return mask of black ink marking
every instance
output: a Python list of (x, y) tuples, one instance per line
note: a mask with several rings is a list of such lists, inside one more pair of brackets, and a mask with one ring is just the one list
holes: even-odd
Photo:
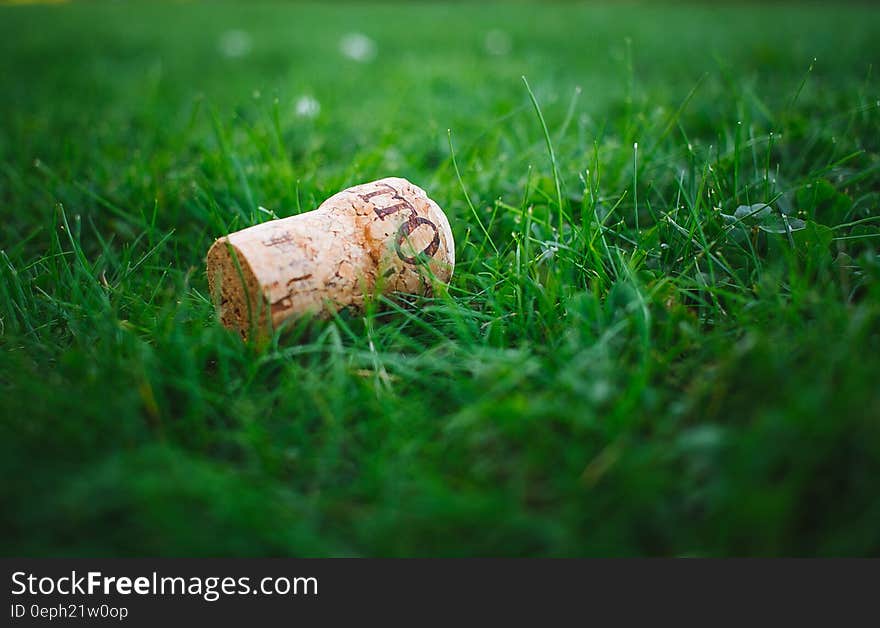
[[(399, 258), (406, 263), (414, 265), (418, 263), (418, 258), (423, 255), (433, 257), (439, 248), (440, 242), (439, 230), (434, 223), (425, 218), (417, 216), (410, 216), (412, 217), (400, 226), (395, 243), (395, 248)], [(408, 257), (403, 254), (401, 247), (413, 231), (421, 225), (427, 225), (431, 227), (434, 233), (432, 240), (421, 252), (414, 256)]]
[(271, 237), (262, 241), (262, 244), (267, 247), (276, 247), (285, 252), (289, 252), (298, 248), (297, 242), (289, 232), (285, 231), (281, 232), (275, 231)]
[[(367, 194), (359, 195), (362, 200), (369, 203), (375, 196), (390, 195), (392, 199), (401, 202), (381, 208), (373, 201), (374, 211), (378, 218), (384, 221), (385, 217), (405, 209), (409, 211), (409, 215), (406, 221), (401, 224), (396, 235), (395, 248), (398, 257), (407, 264), (416, 265), (420, 256), (425, 255), (432, 258), (439, 249), (440, 241), (439, 230), (433, 222), (426, 218), (420, 217), (412, 204), (408, 201), (393, 187), (387, 184), (380, 184), (387, 190), (376, 190)], [(414, 256), (406, 256), (401, 249), (403, 243), (415, 229), (422, 225), (429, 225), (434, 232), (433, 240), (420, 252)]]
[(310, 273), (300, 276), (294, 277), (287, 281), (287, 282), (288, 287), (291, 283), (308, 279), (312, 277), (312, 273)]

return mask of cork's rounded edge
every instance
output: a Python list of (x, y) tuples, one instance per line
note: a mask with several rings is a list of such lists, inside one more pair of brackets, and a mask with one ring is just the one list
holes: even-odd
[(453, 276), (456, 261), (455, 254), (455, 243), (450, 224), (447, 216), (438, 203), (431, 198), (424, 189), (403, 178), (392, 178), (402, 182), (422, 195), (428, 203), (434, 218), (436, 219), (438, 228), (441, 230), (447, 244), (446, 249), (446, 253), (447, 259), (443, 261), (448, 264), (449, 270), (449, 274), (444, 283), (449, 283)]
[(352, 202), (357, 193), (357, 189), (370, 184), (363, 184), (361, 185), (352, 187), (341, 190), (335, 193), (320, 203), (314, 211), (319, 211), (331, 209), (338, 212), (341, 208), (350, 211), (354, 216), (357, 212)]
[(254, 334), (261, 335), (272, 332), (272, 323), (267, 304), (258, 279), (243, 251), (232, 243), (228, 236), (217, 239), (208, 250), (206, 257), (206, 270), (211, 298), (218, 312), (221, 323), (228, 329), (238, 332), (243, 339), (247, 339)]
[(455, 243), (450, 224), (445, 213), (434, 200), (426, 196), (427, 199), (432, 208), (437, 219), (438, 226), (442, 231), (447, 243), (447, 253), (449, 268), (449, 276), (447, 283), (451, 280), (454, 270), (456, 261), (455, 252)]

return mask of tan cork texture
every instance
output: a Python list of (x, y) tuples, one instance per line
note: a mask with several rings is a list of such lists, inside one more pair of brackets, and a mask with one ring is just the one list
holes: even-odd
[(343, 190), (323, 202), (317, 210), (253, 226), (217, 239), (207, 254), (208, 282), (223, 324), (247, 337), (253, 332), (264, 332), (292, 317), (308, 313), (326, 317), (343, 308), (362, 310), (365, 298), (378, 292), (388, 295), (398, 293), (430, 295), (434, 280), (449, 283), (455, 264), (454, 242), (447, 218), (437, 204), (420, 188), (401, 178), (387, 178)]

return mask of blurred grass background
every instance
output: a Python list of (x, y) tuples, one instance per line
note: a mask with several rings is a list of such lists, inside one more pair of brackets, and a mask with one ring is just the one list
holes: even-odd
[[(880, 188), (880, 12), (864, 5), (338, 3), (76, 2), (0, 6), (0, 476), (0, 552), (9, 555), (875, 555), (880, 549), (880, 262), (877, 247)], [(259, 221), (311, 209), (340, 188), (389, 175), (405, 176), (425, 188), (451, 216), (459, 262), (451, 288), (432, 299), (295, 325), (266, 346), (247, 345), (218, 326), (207, 293), (202, 257), (214, 238)], [(550, 132), (547, 139), (521, 76), (526, 75)], [(766, 203), (772, 218), (736, 209)], [(559, 177), (551, 169), (546, 139), (553, 145)]]

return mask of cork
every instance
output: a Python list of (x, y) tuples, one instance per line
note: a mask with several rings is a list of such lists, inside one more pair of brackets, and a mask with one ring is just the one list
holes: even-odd
[(448, 220), (438, 205), (420, 188), (401, 178), (385, 178), (380, 180), (351, 187), (332, 196), (313, 211), (256, 225), (217, 239), (207, 253), (207, 271), (209, 286), (222, 323), (245, 338), (271, 330), (287, 320), (309, 314), (325, 318), (344, 308), (362, 312), (366, 299), (377, 294), (405, 294), (430, 296), (435, 282), (449, 283), (455, 264), (454, 243)]

